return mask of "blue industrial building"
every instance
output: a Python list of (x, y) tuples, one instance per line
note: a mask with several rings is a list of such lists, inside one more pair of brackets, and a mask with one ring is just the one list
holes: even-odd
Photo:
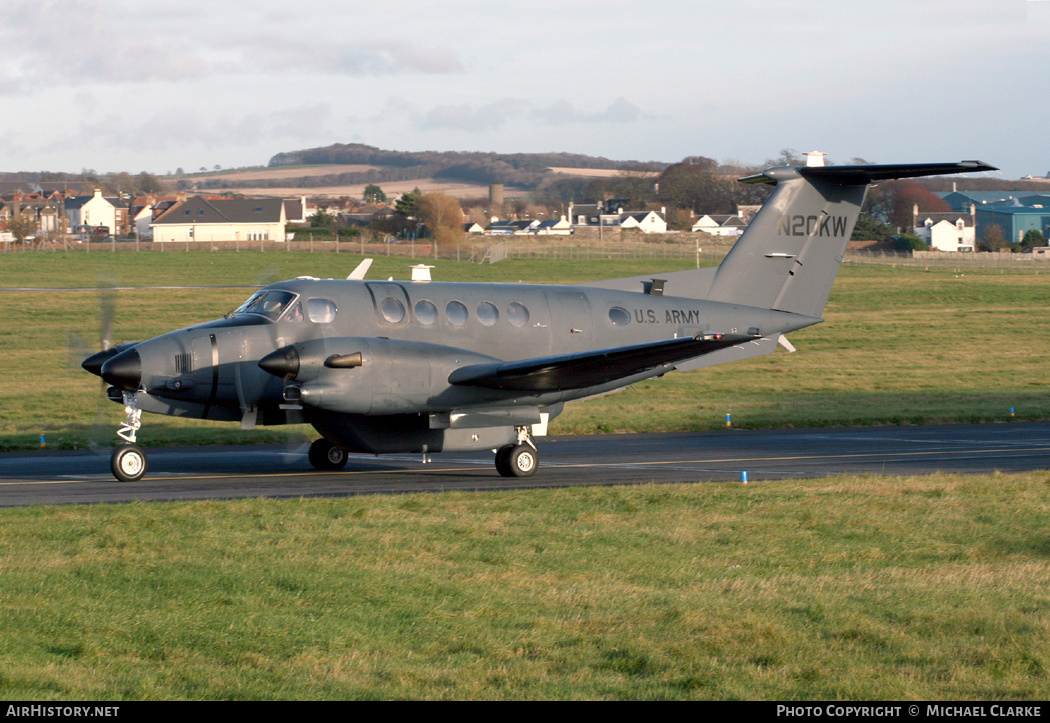
[(1045, 206), (1041, 204), (1025, 205), (1019, 203), (1015, 205), (994, 205), (976, 206), (976, 234), (978, 241), (985, 239), (988, 229), (995, 224), (999, 226), (1005, 239), (1009, 242), (1020, 243), (1025, 233), (1031, 230), (1039, 230), (1045, 238), (1050, 238), (1050, 201)]

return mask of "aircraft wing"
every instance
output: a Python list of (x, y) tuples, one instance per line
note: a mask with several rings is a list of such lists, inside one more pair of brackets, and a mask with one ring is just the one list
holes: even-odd
[(576, 389), (600, 385), (650, 370), (751, 341), (753, 337), (742, 335), (714, 334), (705, 336), (663, 340), (655, 342), (583, 352), (534, 358), (516, 361), (486, 363), (466, 366), (453, 371), (448, 380), (451, 384), (514, 391), (543, 392)]

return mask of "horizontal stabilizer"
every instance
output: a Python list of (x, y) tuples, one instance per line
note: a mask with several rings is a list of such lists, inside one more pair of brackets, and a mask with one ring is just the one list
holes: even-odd
[(449, 384), (515, 391), (543, 392), (578, 389), (600, 385), (694, 357), (710, 353), (749, 341), (754, 337), (724, 334), (701, 337), (663, 340), (656, 342), (562, 355), (535, 358), (517, 361), (477, 364), (456, 369), (448, 378)]
[(808, 179), (823, 179), (839, 185), (859, 185), (863, 186), (880, 181), (897, 179), (1000, 170), (981, 161), (971, 160), (952, 163), (901, 164), (856, 165), (830, 166), (811, 166), (773, 168), (761, 173), (739, 179), (743, 183), (777, 183), (785, 172), (795, 172)]

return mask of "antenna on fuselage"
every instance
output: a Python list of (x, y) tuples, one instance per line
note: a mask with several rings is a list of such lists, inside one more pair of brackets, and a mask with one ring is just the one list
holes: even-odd
[(364, 258), (359, 264), (351, 273), (347, 278), (349, 280), (363, 280), (373, 261), (371, 258)]
[(407, 267), (411, 269), (411, 281), (431, 281), (430, 269), (434, 268), (434, 266), (422, 264), (418, 264)]

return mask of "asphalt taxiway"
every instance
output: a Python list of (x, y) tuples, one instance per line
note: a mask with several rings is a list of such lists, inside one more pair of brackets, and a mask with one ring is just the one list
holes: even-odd
[(819, 477), (834, 474), (874, 474), (898, 476), (942, 472), (977, 473), (1050, 470), (1050, 423), (1007, 423), (999, 424), (816, 429), (766, 431), (736, 430), (696, 433), (540, 437), (540, 468), (532, 478), (506, 479), (495, 473), (492, 453), (435, 454), (425, 464), (421, 455), (352, 455), (346, 469), (334, 473), (313, 471), (306, 457), (307, 446), (272, 445), (149, 449), (150, 470), (143, 480), (131, 483), (116, 482), (109, 470), (109, 449), (92, 452), (40, 451), (0, 454), (0, 506), (267, 497), (315, 497), (450, 490), (493, 490), (524, 487), (681, 482), (740, 481), (745, 471), (749, 482)]

